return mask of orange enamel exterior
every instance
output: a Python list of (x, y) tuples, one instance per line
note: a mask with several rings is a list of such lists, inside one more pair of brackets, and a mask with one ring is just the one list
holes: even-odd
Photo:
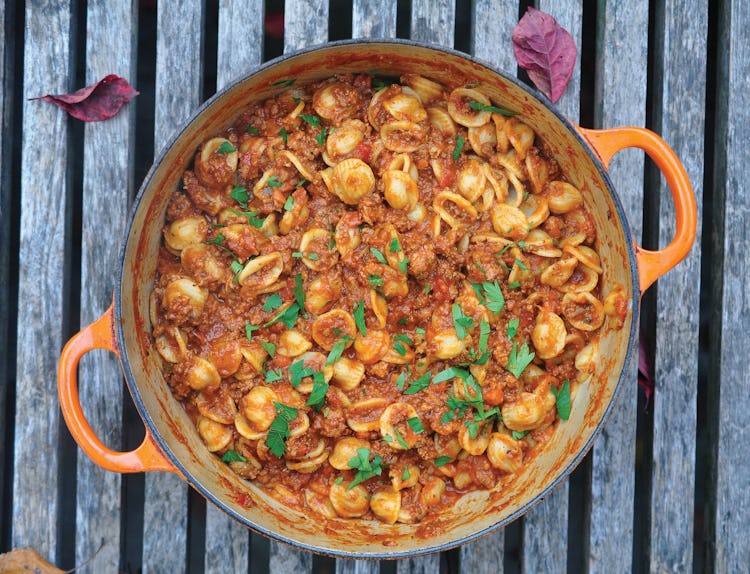
[(686, 171), (674, 152), (662, 138), (648, 129), (637, 127), (624, 127), (602, 130), (591, 130), (578, 127), (578, 130), (598, 154), (606, 169), (612, 157), (623, 149), (633, 147), (640, 148), (654, 161), (664, 176), (673, 198), (676, 218), (676, 231), (673, 240), (663, 249), (656, 251), (647, 250), (635, 244), (641, 294), (660, 277), (669, 271), (687, 255), (695, 240), (697, 228), (697, 209), (695, 197)]
[(67, 425), (73, 437), (81, 448), (98, 466), (114, 472), (131, 473), (160, 470), (178, 472), (175, 468), (164, 456), (155, 444), (148, 429), (142, 444), (131, 452), (119, 452), (111, 450), (100, 441), (86, 419), (79, 400), (77, 374), (77, 368), (80, 360), (85, 354), (94, 349), (104, 349), (120, 355), (114, 331), (113, 305), (108, 310), (98, 319), (86, 327), (69, 340), (62, 352), (58, 367), (58, 391), (61, 409)]

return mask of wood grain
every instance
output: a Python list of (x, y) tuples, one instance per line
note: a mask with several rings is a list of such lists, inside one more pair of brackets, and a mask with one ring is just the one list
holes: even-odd
[[(177, 0), (164, 0), (157, 3), (157, 35), (154, 148), (157, 155), (173, 134), (199, 104), (201, 99), (202, 68), (200, 56), (202, 52), (202, 3), (184, 3)], [(143, 556), (144, 571), (161, 571), (166, 564), (183, 564), (186, 553), (187, 518), (187, 485), (176, 474), (156, 472), (146, 474), (145, 485)]]
[(50, 93), (65, 93), (72, 88), (69, 69), (70, 7), (67, 1), (49, 0), (25, 4), (23, 103), (23, 137), (21, 144), (21, 197), (19, 275), (19, 301), (17, 325), (17, 370), (13, 492), (12, 547), (33, 546), (45, 559), (54, 561), (58, 550), (57, 531), (57, 512), (58, 450), (60, 418), (56, 387), (56, 365), (62, 342), (65, 259), (68, 143), (68, 115), (44, 101), (27, 99)]
[(264, 5), (261, 0), (219, 0), (217, 58), (217, 89), (223, 88), (233, 80), (249, 72), (261, 63), (263, 52), (263, 23)]
[(440, 572), (440, 553), (435, 553), (417, 558), (397, 560), (397, 574), (436, 574)]
[(311, 553), (295, 549), (291, 547), (276, 541), (271, 541), (269, 553), (269, 570), (270, 574), (276, 574), (297, 573), (302, 574), (312, 572), (313, 561)]
[[(567, 556), (569, 489), (566, 480), (528, 513), (524, 517), (522, 571), (530, 573), (546, 571), (566, 572)], [(552, 15), (562, 27), (569, 31), (578, 49), (574, 72), (564, 93), (555, 105), (568, 119), (577, 124), (579, 119), (580, 97), (581, 54), (582, 20), (582, 4), (576, 0), (566, 1), (539, 0), (537, 8)]]
[(289, 0), (285, 3), (284, 20), (284, 53), (327, 42), (328, 38), (329, 3), (325, 0)]
[[(685, 260), (658, 281), (655, 363), (656, 392), (653, 403), (653, 451), (650, 526), (650, 571), (655, 572), (687, 572), (693, 570), (693, 523), (696, 463), (695, 449), (698, 378), (701, 255), (701, 227), (700, 222), (695, 246)], [(707, 0), (678, 1), (668, 0), (657, 14), (655, 42), (657, 76), (662, 80), (656, 82), (654, 128), (672, 147), (683, 163), (693, 185), (698, 207), (698, 222), (702, 221), (704, 165), (704, 138), (694, 136), (705, 131)], [(660, 188), (659, 245), (664, 246), (671, 242), (675, 229), (675, 211), (666, 186)]]
[(335, 574), (379, 574), (380, 570), (380, 563), (377, 561), (357, 560), (337, 559), (336, 562)]
[(353, 0), (352, 38), (396, 38), (397, 11), (397, 0), (384, 0), (380, 2), (374, 2), (370, 0)]
[[(624, 371), (621, 392), (610, 417), (592, 451), (590, 534), (588, 540), (588, 567), (591, 572), (631, 571), (633, 531), (635, 438), (637, 396), (637, 353), (632, 363)], [(643, 126), (645, 122), (647, 71), (647, 44), (644, 40), (644, 30), (648, 30), (648, 2), (644, 0), (630, 0), (621, 2), (607, 2), (603, 10), (598, 13), (595, 125), (602, 128), (629, 125)], [(626, 213), (635, 240), (640, 241), (642, 233), (643, 176), (644, 160), (641, 151), (626, 151), (618, 154), (611, 163), (609, 171)]]
[[(135, 104), (127, 105), (115, 116), (107, 121), (87, 124), (85, 128), (82, 216), (81, 273), (81, 326), (88, 325), (101, 315), (111, 303), (117, 269), (120, 243), (125, 232), (129, 196), (133, 186), (132, 161)], [(116, 574), (119, 570), (121, 475), (102, 469), (81, 453), (77, 459), (76, 563), (81, 564), (94, 556), (82, 571)], [(126, 3), (111, 5), (104, 0), (92, 0), (87, 3), (86, 84), (91, 84), (110, 73), (115, 73), (133, 81), (135, 74), (134, 55), (137, 28), (132, 8)], [(117, 357), (113, 354), (100, 351), (86, 355), (81, 362), (79, 370), (79, 394), (90, 424), (102, 441), (118, 451), (121, 444), (122, 405), (118, 398), (122, 396), (122, 376)]]
[(716, 454), (716, 489), (714, 529), (711, 535), (715, 547), (714, 572), (744, 572), (750, 562), (750, 546), (747, 542), (747, 528), (750, 523), (750, 473), (746, 446), (750, 440), (750, 428), (742, 419), (750, 409), (750, 396), (747, 389), (748, 371), (745, 361), (750, 354), (750, 342), (747, 331), (750, 320), (750, 304), (747, 285), (750, 274), (750, 257), (744, 245), (749, 217), (746, 183), (750, 174), (750, 150), (747, 145), (746, 126), (750, 125), (750, 100), (746, 83), (750, 73), (750, 6), (742, 0), (726, 2), (719, 25), (723, 33), (718, 51), (723, 65), (719, 67), (717, 114), (717, 168), (715, 174), (716, 205), (720, 207), (717, 236), (723, 249), (723, 259), (718, 270), (722, 272), (723, 282), (720, 292), (720, 306), (721, 328), (718, 373), (720, 384), (714, 386), (718, 394), (719, 409)]
[(455, 2), (451, 0), (412, 0), (411, 29), (410, 35), (411, 39), (436, 44), (447, 47), (452, 48), (454, 44), (455, 26)]
[[(263, 3), (259, 0), (248, 1), (238, 0), (221, 0), (219, 6), (218, 25), (217, 90), (221, 90), (233, 80), (246, 74), (261, 63), (263, 39)], [(206, 574), (247, 571), (248, 567), (250, 543), (250, 533), (245, 527), (209, 502), (206, 506), (205, 549), (204, 567)]]
[[(4, 64), (0, 68), (0, 244), (8, 246), (10, 242), (11, 216), (10, 212), (11, 198), (10, 161), (11, 121), (10, 113), (11, 97), (10, 81), (6, 86), (6, 72)], [(11, 446), (6, 440), (8, 387), (12, 382), (5, 379), (9, 363), (9, 330), (5, 327), (10, 324), (10, 276), (10, 249), (0, 249), (0, 323), (3, 327), (0, 331), (0, 384), (0, 444), (5, 452), (10, 452)], [(11, 510), (5, 506), (5, 497), (0, 497), (0, 540), (4, 540), (5, 535), (2, 518)], [(0, 492), (4, 492), (6, 477), (10, 469), (6, 467), (5, 457), (0, 457)], [(5, 30), (6, 7), (3, 2), (0, 6), (0, 29)], [(6, 42), (1, 42), (0, 47), (0, 62), (5, 62), (6, 52)], [(14, 38), (8, 40), (13, 43)]]

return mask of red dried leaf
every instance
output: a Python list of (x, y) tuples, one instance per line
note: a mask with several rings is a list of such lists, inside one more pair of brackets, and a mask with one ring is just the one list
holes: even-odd
[(31, 99), (41, 99), (53, 103), (67, 112), (75, 118), (86, 122), (101, 121), (112, 117), (120, 110), (123, 105), (139, 94), (125, 79), (111, 73), (96, 83), (78, 90), (71, 94), (49, 95)]
[(515, 56), (519, 66), (526, 71), (537, 88), (541, 91), (554, 103), (561, 97), (572, 75), (576, 60), (577, 50), (572, 36), (550, 15), (530, 7), (513, 30), (512, 38)]

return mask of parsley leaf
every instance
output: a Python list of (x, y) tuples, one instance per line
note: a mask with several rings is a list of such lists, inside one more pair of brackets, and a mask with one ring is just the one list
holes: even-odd
[(207, 244), (213, 244), (218, 246), (223, 247), (223, 243), (225, 239), (225, 237), (222, 233), (218, 233), (215, 238), (209, 239), (208, 239), (204, 242)]
[(458, 135), (454, 138), (456, 139), (456, 144), (453, 151), (452, 156), (453, 162), (457, 161), (460, 154), (465, 144), (465, 140), (462, 135)]
[(527, 343), (524, 342), (520, 349), (517, 349), (517, 343), (514, 342), (508, 358), (508, 363), (505, 368), (519, 379), (525, 368), (531, 363), (536, 353), (530, 353)]
[(276, 350), (276, 345), (272, 343), (264, 341), (260, 341), (261, 346), (262, 346), (271, 357), (274, 357)]
[(288, 134), (287, 130), (283, 127), (278, 131), (278, 135), (282, 137), (284, 144), (287, 144), (288, 140)]
[(561, 420), (568, 420), (570, 416), (571, 408), (570, 385), (570, 380), (565, 380), (561, 388), (558, 391), (553, 385), (550, 388), (556, 399), (556, 406), (558, 414)]
[(393, 337), (395, 341), (401, 341), (409, 345), (413, 345), (414, 344), (411, 338), (404, 334), (398, 334)]
[(381, 263), (383, 264), (387, 264), (387, 260), (386, 259), (381, 251), (374, 247), (370, 247), (370, 251), (375, 258)]
[(222, 155), (234, 152), (236, 151), (236, 147), (233, 146), (230, 142), (226, 141), (224, 141), (219, 147), (217, 150), (217, 153)]
[(295, 284), (292, 290), (297, 304), (299, 309), (304, 308), (305, 295), (303, 287), (303, 280), (301, 274), (297, 273), (295, 277)]
[(248, 125), (246, 128), (246, 132), (249, 134), (255, 135), (259, 135), (260, 133), (260, 131), (256, 128), (251, 125)]
[(364, 311), (364, 301), (362, 298), (354, 310), (353, 314), (356, 326), (359, 331), (363, 337), (367, 337), (367, 331), (365, 322)]
[(320, 132), (319, 134), (315, 136), (315, 139), (317, 143), (321, 146), (323, 146), (325, 142), (329, 132), (328, 133), (328, 128), (324, 127)]
[(400, 271), (405, 275), (408, 271), (408, 266), (409, 258), (405, 258), (401, 260), (400, 260), (397, 265)]
[(401, 249), (399, 241), (397, 237), (394, 237), (391, 241), (389, 245), (389, 251), (393, 253), (397, 253), (401, 252)]
[(406, 465), (402, 474), (402, 480), (407, 480), (411, 478), (411, 476), (408, 465), (407, 466)]
[(404, 357), (406, 353), (406, 349), (402, 343), (398, 342), (394, 343), (394, 348), (399, 355)]
[(350, 484), (348, 485), (347, 490), (350, 490), (359, 484), (375, 476), (380, 476), (382, 472), (382, 456), (376, 455), (370, 461), (370, 449), (366, 448), (357, 448), (357, 456), (352, 458), (348, 463), (349, 468), (354, 469), (358, 471)]
[(289, 423), (297, 417), (298, 409), (273, 401), (277, 414), (269, 428), (266, 440), (266, 444), (271, 452), (278, 458), (282, 458), (286, 450), (286, 446), (285, 441), (290, 435)]
[(484, 303), (487, 308), (495, 314), (500, 313), (504, 307), (505, 303), (505, 299), (502, 291), (496, 279), (494, 282), (490, 282), (486, 281), (482, 283), (482, 286), (486, 302)]
[(286, 211), (290, 211), (293, 209), (294, 205), (294, 199), (292, 195), (288, 196), (282, 208)]
[(231, 270), (235, 274), (234, 278), (234, 282), (238, 284), (238, 276), (240, 272), (244, 269), (244, 265), (241, 262), (237, 260), (233, 260), (230, 265)]
[(300, 309), (300, 307), (296, 302), (280, 312), (263, 326), (267, 327), (277, 322), (281, 321), (288, 329), (292, 329), (298, 317)]
[(314, 127), (318, 127), (320, 124), (320, 119), (318, 116), (314, 115), (300, 114), (300, 116), (305, 122)]
[(340, 359), (343, 352), (347, 345), (351, 341), (351, 337), (345, 335), (341, 338), (334, 344), (332, 349), (329, 354), (325, 364), (327, 366), (332, 365)]
[(242, 186), (238, 185), (232, 189), (230, 193), (230, 197), (234, 199), (241, 205), (246, 208), (248, 202), (250, 199), (247, 189)]
[(279, 181), (278, 177), (276, 175), (272, 175), (274, 176), (270, 176), (266, 181), (266, 184), (270, 187), (279, 187), (283, 185), (283, 182)]
[(425, 295), (427, 295), (429, 294), (431, 290), (431, 286), (430, 283), (426, 283), (425, 286), (424, 291)]
[(406, 372), (402, 372), (397, 377), (395, 382), (399, 391), (403, 391), (405, 384), (406, 386), (407, 378), (407, 374)]
[(257, 217), (257, 211), (242, 211), (231, 209), (229, 211), (237, 215), (243, 216), (247, 218), (249, 224), (257, 228), (261, 228), (265, 222), (265, 218), (261, 218)]
[(464, 315), (459, 303), (454, 303), (452, 306), (452, 315), (455, 329), (458, 339), (463, 339), (467, 336), (466, 329), (472, 327), (474, 323), (471, 317)]
[(271, 382), (276, 382), (283, 379), (283, 375), (281, 369), (275, 369), (265, 372), (265, 378), (266, 382), (273, 383)]
[(311, 406), (317, 410), (320, 411), (325, 401), (326, 394), (328, 390), (329, 386), (325, 381), (324, 373), (320, 372), (313, 373), (313, 389), (307, 400), (306, 405)]
[(472, 375), (470, 375), (469, 371), (455, 367), (449, 367), (438, 373), (433, 380), (433, 384), (438, 384), (456, 377), (460, 378), (461, 380), (465, 380)]
[(416, 328), (415, 329), (415, 333), (419, 335), (424, 335), (426, 334), (426, 330), (424, 328), (418, 327)]
[(524, 438), (530, 431), (528, 430), (524, 430), (526, 431), (512, 431), (512, 438), (516, 440), (520, 440)]
[(445, 455), (442, 455), (433, 461), (436, 467), (441, 467), (453, 461), (453, 458), (450, 457)]
[(527, 271), (529, 270), (528, 266), (523, 263), (520, 259), (516, 258), (515, 260), (515, 264), (521, 269), (525, 271)]
[(521, 285), (520, 281), (514, 281), (508, 285), (508, 288), (511, 290), (515, 289), (521, 286)]
[(315, 371), (304, 365), (304, 360), (300, 359), (291, 364), (289, 368), (290, 381), (293, 387), (297, 388), (301, 383), (303, 378), (310, 376), (314, 376)]
[(375, 287), (382, 287), (384, 283), (383, 279), (380, 276), (372, 274), (367, 276), (368, 283), (372, 286)]
[(246, 458), (236, 451), (230, 448), (221, 458), (222, 461), (227, 463), (232, 462), (247, 462)]
[(425, 431), (424, 430), (421, 420), (417, 417), (412, 417), (407, 419), (407, 423), (414, 433), (419, 434)]
[(268, 84), (271, 86), (279, 86), (286, 87), (290, 86), (294, 84), (296, 80), (296, 78), (293, 78), (289, 79), (284, 79)]
[(401, 447), (403, 447), (407, 451), (410, 447), (398, 429), (394, 427), (394, 432), (396, 436), (397, 441)]
[(511, 319), (508, 323), (506, 327), (506, 333), (509, 340), (513, 338), (517, 333), (520, 322), (519, 318), (515, 318)]
[(245, 331), (246, 337), (248, 341), (252, 341), (252, 332), (260, 329), (260, 327), (247, 323), (245, 326)]
[(409, 383), (409, 386), (404, 392), (405, 395), (412, 395), (417, 393), (423, 390), (428, 387), (430, 383), (431, 373), (432, 372), (428, 371), (417, 379)]
[(473, 109), (479, 111), (488, 111), (492, 113), (497, 113), (506, 116), (510, 117), (516, 115), (516, 113), (491, 105), (487, 105), (477, 101), (470, 101), (469, 106)]
[(274, 310), (279, 308), (283, 303), (281, 298), (276, 292), (266, 299), (262, 307), (266, 312), (271, 312)]

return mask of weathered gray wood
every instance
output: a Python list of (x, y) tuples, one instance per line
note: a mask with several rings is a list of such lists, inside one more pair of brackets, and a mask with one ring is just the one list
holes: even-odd
[[(85, 130), (82, 217), (81, 313), (80, 320), (82, 326), (91, 323), (105, 311), (111, 302), (120, 242), (125, 230), (129, 196), (132, 186), (132, 158), (135, 105), (128, 105), (109, 121), (86, 124)], [(76, 563), (81, 564), (94, 557), (82, 571), (116, 574), (119, 570), (121, 475), (101, 469), (82, 453), (77, 461)], [(92, 0), (87, 4), (86, 83), (90, 84), (113, 72), (134, 82), (135, 70), (133, 59), (135, 49), (136, 25), (133, 5), (126, 3), (112, 5), (104, 0)], [(98, 436), (110, 447), (119, 450), (121, 443), (122, 404), (120, 400), (122, 375), (116, 356), (102, 351), (88, 354), (82, 361), (79, 371), (79, 392), (87, 417)]]
[(440, 572), (440, 553), (434, 553), (422, 557), (410, 559), (405, 559), (397, 561), (397, 574), (436, 574)]
[(68, 140), (68, 115), (46, 102), (25, 99), (50, 93), (65, 93), (72, 87), (69, 82), (70, 2), (50, 0), (25, 4), (25, 17), (23, 100), (23, 132), (21, 159), (21, 202), (19, 276), (19, 302), (17, 328), (17, 370), (13, 496), (12, 547), (33, 546), (43, 557), (54, 560), (58, 551), (57, 528), (57, 499), (59, 426), (60, 422), (56, 386), (56, 364), (62, 345), (63, 296), (65, 253)]
[(475, 0), (474, 5), (474, 10), (472, 14), (472, 30), (471, 49), (473, 54), (493, 65), (500, 70), (512, 76), (516, 75), (517, 64), (514, 57), (511, 38), (512, 32), (518, 20), (518, 0)]
[(377, 561), (355, 560), (337, 559), (335, 574), (378, 574), (380, 571), (380, 563)]
[(739, 572), (745, 570), (750, 562), (750, 547), (747, 536), (750, 519), (750, 475), (747, 446), (750, 439), (750, 428), (743, 420), (750, 409), (750, 396), (747, 389), (748, 373), (746, 360), (750, 353), (750, 339), (746, 333), (750, 322), (750, 303), (747, 284), (750, 276), (750, 257), (744, 243), (750, 218), (747, 199), (747, 182), (750, 175), (750, 150), (747, 145), (747, 127), (750, 123), (750, 97), (747, 90), (747, 79), (750, 75), (750, 5), (742, 0), (735, 0), (725, 3), (719, 26), (723, 36), (718, 51), (720, 55), (719, 94), (717, 105), (717, 169), (715, 173), (716, 206), (723, 206), (723, 219), (718, 220), (717, 237), (722, 237), (723, 261), (718, 267), (723, 273), (723, 283), (720, 298), (721, 333), (718, 372), (720, 384), (715, 386), (719, 403), (716, 464), (715, 526), (711, 536), (715, 549), (714, 572)]
[[(219, 5), (217, 74), (217, 90), (221, 89), (233, 80), (249, 72), (261, 63), (263, 39), (263, 3), (259, 0), (248, 2), (241, 0), (222, 0)], [(247, 529), (209, 502), (206, 506), (205, 550), (204, 568), (207, 574), (247, 571), (249, 557), (250, 535)]]
[(353, 0), (352, 38), (396, 38), (397, 8), (397, 0), (391, 0), (375, 1), (371, 0)]
[(328, 40), (329, 3), (325, 0), (290, 0), (285, 3), (284, 20), (284, 51), (288, 52), (301, 49), (305, 47), (320, 44)]
[[(10, 99), (10, 85), (6, 86), (5, 66), (0, 67), (0, 245), (9, 245), (11, 222), (10, 206), (11, 192), (9, 175), (10, 169), (8, 160), (10, 148), (7, 144), (10, 140), (10, 115), (9, 111)], [(0, 250), (0, 326), (4, 326), (0, 330), (0, 373), (7, 373), (9, 354), (8, 330), (4, 327), (10, 323), (10, 252), (8, 248)], [(5, 452), (12, 447), (5, 442), (6, 432), (6, 405), (9, 380), (0, 384), (0, 444)], [(0, 457), (0, 492), (4, 492), (5, 481), (10, 469), (6, 469), (5, 461)], [(0, 7), (0, 29), (5, 30), (6, 8), (4, 2)], [(5, 508), (4, 497), (0, 497), (0, 518), (11, 510)], [(0, 44), (0, 62), (5, 62), (5, 54), (6, 41)], [(0, 525), (0, 540), (4, 535), (3, 529)]]
[[(658, 281), (655, 363), (656, 392), (653, 403), (653, 462), (651, 499), (650, 566), (651, 572), (688, 572), (693, 570), (693, 526), (695, 479), (696, 402), (698, 377), (701, 255), (700, 249), (704, 152), (704, 138), (695, 135), (705, 133), (706, 47), (708, 7), (706, 0), (679, 1), (669, 0), (664, 5), (664, 12), (658, 11), (656, 30), (657, 78), (655, 94), (661, 101), (654, 115), (654, 127), (673, 148), (683, 163), (693, 185), (698, 205), (699, 225), (695, 247), (685, 260)], [(675, 210), (665, 185), (660, 190), (661, 203), (659, 214), (661, 247), (671, 241), (675, 228)]]
[[(491, 0), (477, 0), (474, 4), (474, 10), (472, 16), (472, 29), (471, 50), (474, 55), (484, 60), (510, 75), (515, 76), (516, 64), (513, 54), (511, 39), (512, 31), (517, 22), (518, 2), (514, 0), (505, 0), (498, 2)], [(503, 568), (504, 530), (500, 529), (476, 542), (465, 544), (460, 549), (460, 558), (462, 569), (467, 572), (488, 573), (501, 573)]]
[[(588, 562), (590, 572), (623, 572), (631, 570), (633, 537), (635, 433), (637, 400), (637, 355), (625, 372), (622, 391), (610, 418), (593, 449), (592, 486)], [(625, 125), (644, 125), (647, 76), (647, 44), (644, 40), (644, 31), (648, 29), (648, 2), (644, 0), (600, 3), (597, 45), (595, 126), (604, 128)], [(643, 154), (639, 151), (626, 151), (617, 155), (610, 164), (610, 174), (624, 206), (634, 238), (639, 241), (642, 234), (643, 172)]]
[(410, 37), (414, 40), (428, 42), (452, 48), (454, 44), (455, 14), (455, 0), (413, 0), (412, 4)]
[[(530, 573), (541, 572), (565, 572), (567, 563), (568, 504), (569, 492), (568, 483), (566, 480), (546, 498), (524, 516), (522, 571)], [(556, 106), (571, 121), (578, 123), (580, 103), (580, 51), (582, 31), (582, 4), (576, 0), (565, 1), (539, 0), (537, 8), (553, 16), (561, 26), (570, 32), (578, 49), (575, 68), (569, 84)]]
[[(154, 148), (157, 155), (174, 132), (199, 104), (201, 99), (202, 71), (202, 24), (203, 8), (201, 2), (187, 3), (163, 0), (157, 3), (157, 43), (155, 101), (155, 131)], [(161, 571), (167, 563), (177, 570), (185, 563), (187, 522), (187, 486), (178, 476), (170, 473), (153, 472), (146, 475), (145, 484), (143, 555), (144, 572)]]
[(261, 63), (263, 48), (263, 22), (264, 6), (262, 0), (220, 0), (219, 5), (217, 59), (217, 89), (224, 87), (232, 80), (245, 74)]
[(296, 550), (284, 544), (275, 541), (271, 541), (270, 545), (269, 562), (269, 570), (270, 574), (284, 574), (293, 572), (302, 574), (312, 572), (312, 554), (304, 551)]

